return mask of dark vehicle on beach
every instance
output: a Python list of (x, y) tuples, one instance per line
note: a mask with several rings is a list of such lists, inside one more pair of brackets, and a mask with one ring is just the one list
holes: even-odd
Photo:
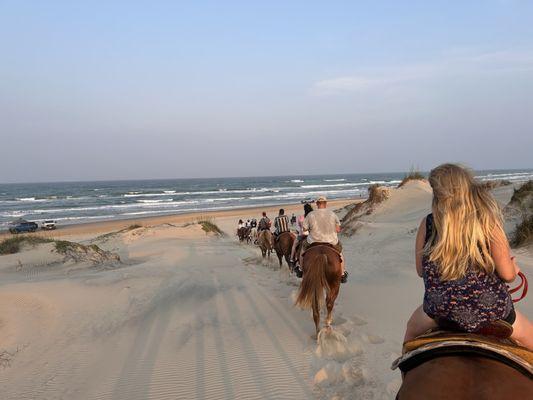
[(38, 225), (34, 222), (24, 221), (17, 221), (17, 222), (10, 225), (9, 230), (10, 233), (15, 234), (27, 232), (34, 232), (38, 229)]

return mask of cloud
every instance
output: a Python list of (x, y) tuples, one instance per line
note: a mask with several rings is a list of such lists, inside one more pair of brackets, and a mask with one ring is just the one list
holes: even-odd
[(448, 53), (447, 56), (432, 62), (402, 65), (391, 67), (377, 67), (371, 71), (362, 71), (353, 75), (321, 80), (314, 83), (309, 92), (314, 95), (333, 95), (345, 93), (368, 93), (374, 91), (383, 91), (406, 83), (413, 84), (426, 80), (433, 80), (454, 77), (494, 75), (521, 72), (533, 72), (533, 52), (503, 51), (495, 52), (482, 52), (458, 55), (454, 52)]

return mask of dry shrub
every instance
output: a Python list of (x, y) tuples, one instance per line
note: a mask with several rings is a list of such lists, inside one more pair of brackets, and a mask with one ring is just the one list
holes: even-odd
[(342, 219), (341, 223), (343, 226), (343, 231), (344, 235), (351, 236), (360, 228), (361, 224), (356, 221), (364, 215), (371, 215), (377, 205), (389, 198), (390, 194), (390, 189), (387, 187), (377, 185), (379, 184), (375, 184), (368, 187), (368, 197), (365, 201), (357, 203), (351, 209)]
[(508, 210), (513, 209), (521, 214), (521, 222), (516, 226), (515, 230), (511, 236), (511, 245), (514, 247), (525, 245), (533, 243), (533, 180), (530, 180), (517, 189), (515, 189), (512, 197), (506, 208)]
[(533, 213), (529, 217), (525, 217), (520, 224), (518, 224), (512, 236), (511, 243), (512, 246), (515, 247), (526, 245), (533, 243)]
[(492, 180), (484, 181), (480, 183), (480, 186), (486, 189), (490, 190), (503, 186), (507, 186), (512, 184), (513, 183), (507, 180), (497, 179), (499, 180)]

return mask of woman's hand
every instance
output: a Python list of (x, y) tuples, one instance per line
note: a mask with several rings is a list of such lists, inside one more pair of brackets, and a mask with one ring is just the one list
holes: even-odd
[(511, 256), (511, 260), (513, 264), (515, 271), (516, 275), (517, 274), (521, 271), (519, 267), (516, 262), (516, 258), (515, 256)]

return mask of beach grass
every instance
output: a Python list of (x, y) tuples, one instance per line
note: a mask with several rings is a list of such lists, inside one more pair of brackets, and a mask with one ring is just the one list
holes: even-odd
[(225, 235), (223, 231), (215, 223), (213, 218), (205, 217), (201, 217), (195, 222), (200, 225), (201, 225), (202, 229), (207, 233), (213, 233), (220, 236), (224, 236)]
[(0, 255), (15, 254), (19, 252), (24, 244), (31, 245), (35, 245), (45, 243), (49, 243), (54, 241), (53, 239), (45, 238), (39, 236), (27, 235), (18, 236), (7, 238), (0, 242)]
[(399, 188), (405, 185), (407, 182), (415, 180), (426, 180), (426, 176), (416, 169), (416, 168), (412, 167), (409, 172), (409, 173), (405, 175), (401, 182), (399, 183), (397, 187)]

